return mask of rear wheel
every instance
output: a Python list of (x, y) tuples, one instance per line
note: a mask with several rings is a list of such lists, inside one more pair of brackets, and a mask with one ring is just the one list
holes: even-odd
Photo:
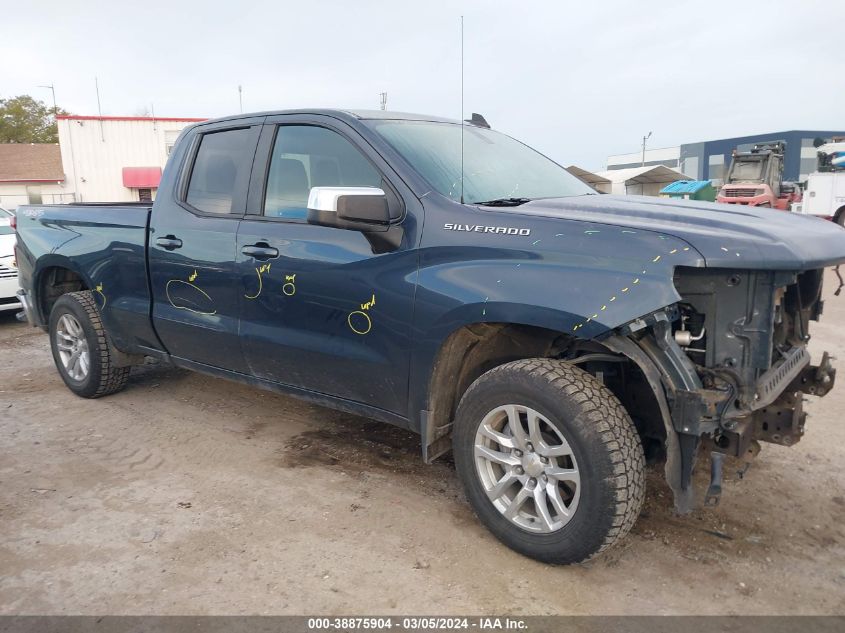
[(55, 364), (67, 387), (77, 395), (88, 398), (96, 398), (116, 392), (125, 386), (129, 375), (130, 367), (117, 367), (111, 353), (108, 341), (92, 291), (81, 291), (62, 295), (55, 303), (50, 314), (49, 329), (51, 348)]
[(505, 544), (524, 555), (549, 563), (565, 564), (580, 562), (608, 548), (628, 532), (638, 516), (644, 497), (644, 457), (640, 439), (630, 418), (615, 396), (591, 375), (559, 360), (532, 359), (512, 362), (489, 371), (476, 380), (463, 397), (457, 413), (453, 441), (456, 466), (469, 501), (481, 521)]

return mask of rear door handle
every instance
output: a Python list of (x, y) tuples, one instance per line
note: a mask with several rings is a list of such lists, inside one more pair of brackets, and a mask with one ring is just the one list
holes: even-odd
[(156, 241), (157, 245), (162, 247), (167, 250), (174, 250), (182, 247), (182, 240), (172, 235), (168, 235), (166, 236), (157, 238)]
[(279, 257), (279, 250), (273, 247), (271, 247), (266, 243), (260, 242), (253, 245), (247, 245), (242, 248), (242, 253), (255, 259), (260, 260), (265, 260)]

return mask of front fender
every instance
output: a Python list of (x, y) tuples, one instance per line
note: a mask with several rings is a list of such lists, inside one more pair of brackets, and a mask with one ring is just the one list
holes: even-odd
[(416, 344), (412, 355), (409, 412), (412, 421), (426, 405), (427, 387), (438, 351), (452, 333), (474, 323), (506, 323), (539, 327), (583, 339), (595, 339), (632, 320), (676, 302), (680, 299), (672, 280), (676, 266), (702, 266), (702, 255), (680, 238), (653, 232), (575, 221), (533, 219), (532, 235), (503, 238), (480, 233), (457, 235), (453, 232), (437, 233), (442, 245), (421, 248), (414, 321)]
[(426, 339), (443, 340), (458, 327), (473, 322), (508, 322), (544, 327), (587, 339), (594, 338), (638, 317), (678, 301), (679, 297), (672, 280), (675, 266), (700, 266), (701, 255), (681, 239), (647, 232), (615, 229), (618, 236), (607, 235), (608, 228), (603, 226), (604, 237), (590, 237), (590, 230), (568, 241), (564, 235), (550, 239), (550, 246), (518, 249), (450, 247), (422, 249), (420, 256), (417, 295), (416, 327)]

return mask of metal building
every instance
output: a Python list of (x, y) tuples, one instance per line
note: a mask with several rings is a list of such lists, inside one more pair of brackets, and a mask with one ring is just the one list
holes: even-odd
[(141, 201), (154, 199), (163, 168), (181, 130), (190, 123), (205, 120), (200, 118), (135, 117), (59, 115), (57, 119), (62, 163), (65, 176), (65, 188), (76, 201)]
[[(793, 130), (691, 143), (673, 147), (647, 149), (645, 153), (645, 166), (663, 166), (678, 170), (697, 180), (711, 180), (716, 187), (720, 186), (728, 168), (733, 150), (748, 151), (756, 144), (780, 141), (787, 143), (784, 164), (784, 180), (799, 182), (804, 180), (816, 169), (816, 139), (825, 139), (845, 135), (843, 131)], [(608, 156), (607, 170), (625, 169), (642, 166), (643, 161), (642, 151)]]

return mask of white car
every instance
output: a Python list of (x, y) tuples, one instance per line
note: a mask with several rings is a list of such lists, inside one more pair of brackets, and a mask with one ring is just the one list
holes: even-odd
[(21, 305), (16, 295), (19, 288), (17, 267), (15, 261), (14, 249), (16, 238), (15, 231), (11, 226), (10, 217), (0, 213), (0, 311), (21, 309)]

